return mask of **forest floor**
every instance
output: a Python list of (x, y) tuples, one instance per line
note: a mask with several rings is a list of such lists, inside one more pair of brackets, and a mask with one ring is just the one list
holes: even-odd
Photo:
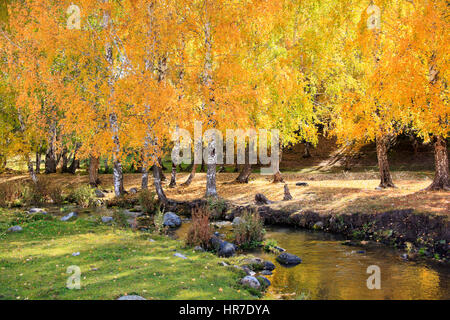
[[(243, 272), (231, 267), (225, 267), (218, 265), (223, 259), (207, 252), (198, 252), (184, 248), (183, 242), (174, 240), (164, 236), (135, 232), (131, 230), (102, 224), (97, 217), (81, 218), (71, 222), (63, 222), (49, 215), (26, 215), (16, 210), (0, 210), (0, 300), (68, 299), (73, 300), (93, 299), (110, 300), (116, 299), (124, 295), (138, 295), (150, 300), (169, 299), (199, 299), (212, 300), (249, 299), (256, 298), (238, 284)], [(81, 290), (66, 288), (67, 280), (72, 274), (67, 273), (68, 266), (78, 266), (81, 271)], [(7, 228), (19, 224), (23, 227), (23, 232), (6, 233)], [(186, 259), (174, 256), (175, 251), (188, 258)]]
[[(379, 191), (375, 189), (379, 183), (377, 172), (372, 171), (360, 172), (322, 173), (318, 172), (300, 173), (284, 173), (283, 177), (294, 200), (284, 202), (288, 206), (296, 205), (303, 210), (309, 210), (319, 213), (339, 214), (344, 213), (371, 213), (384, 212), (389, 210), (412, 209), (418, 213), (434, 214), (450, 216), (450, 192), (426, 192), (422, 191), (432, 182), (433, 172), (415, 172), (397, 171), (393, 172), (393, 178), (397, 188)], [(257, 193), (265, 194), (270, 201), (282, 201), (284, 194), (284, 183), (272, 184), (270, 176), (263, 176), (258, 173), (253, 173), (248, 184), (237, 184), (233, 182), (238, 175), (235, 173), (218, 173), (217, 178), (217, 185), (219, 196), (241, 205), (254, 203), (254, 198)], [(175, 188), (169, 188), (166, 180), (164, 187), (167, 196), (172, 199), (185, 201), (203, 198), (205, 191), (206, 173), (197, 173), (191, 185), (187, 187), (179, 185), (187, 179), (188, 173), (177, 174), (178, 184)], [(88, 182), (88, 175), (55, 174), (46, 176), (53, 185), (59, 185), (66, 191)], [(126, 174), (124, 178), (125, 189), (140, 188), (141, 174)], [(108, 191), (107, 198), (113, 198), (111, 175), (99, 175), (102, 182), (100, 189)], [(0, 183), (7, 183), (13, 181), (29, 179), (26, 175), (2, 174), (0, 178)], [(309, 185), (305, 187), (296, 186), (296, 182), (305, 182)], [(166, 173), (167, 179), (171, 177)]]

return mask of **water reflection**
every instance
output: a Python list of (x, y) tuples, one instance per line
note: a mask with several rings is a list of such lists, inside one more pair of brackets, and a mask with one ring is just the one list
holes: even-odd
[[(342, 246), (339, 237), (319, 232), (297, 231), (285, 228), (269, 228), (267, 238), (276, 239), (279, 245), (290, 252), (299, 256), (303, 259), (303, 263), (293, 268), (285, 268), (276, 263), (277, 267), (269, 278), (273, 282), (268, 294), (275, 298), (295, 298), (301, 295), (311, 299), (450, 299), (450, 271), (448, 267), (432, 267), (423, 263), (407, 262), (400, 260), (398, 252), (385, 247), (364, 249), (365, 253), (358, 253), (362, 248)], [(381, 270), (381, 290), (369, 290), (366, 284), (367, 278), (371, 275), (366, 273), (367, 269), (371, 265), (378, 265)], [(274, 261), (274, 256), (269, 254), (259, 254), (264, 258)]]

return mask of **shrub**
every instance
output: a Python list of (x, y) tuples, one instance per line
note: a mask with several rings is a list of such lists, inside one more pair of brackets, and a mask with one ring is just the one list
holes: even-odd
[(263, 227), (263, 222), (261, 218), (258, 213), (254, 213), (247, 211), (240, 217), (242, 219), (241, 223), (234, 227), (235, 239), (235, 243), (240, 246), (244, 248), (253, 248), (259, 246), (264, 239), (265, 231)]
[(143, 211), (143, 212), (150, 213), (154, 213), (157, 211), (158, 205), (158, 201), (156, 200), (156, 196), (155, 192), (151, 192), (148, 190), (142, 190), (139, 194), (139, 202)]
[(162, 234), (166, 233), (167, 228), (164, 225), (164, 214), (158, 207), (153, 218), (153, 222), (156, 234), (157, 233)]
[(276, 240), (272, 239), (268, 239), (263, 242), (263, 249), (265, 252), (274, 253), (278, 253), (278, 250), (276, 249), (278, 246), (278, 244)]
[(0, 184), (0, 207), (5, 207), (14, 202), (22, 198), (22, 190), (23, 189), (22, 185), (18, 182), (7, 182), (9, 183), (4, 183)]
[(72, 191), (70, 196), (71, 200), (78, 204), (80, 206), (86, 208), (95, 204), (95, 196), (94, 189), (87, 185), (84, 185), (77, 188)]
[(193, 208), (192, 211), (192, 223), (187, 233), (186, 237), (185, 242), (187, 246), (200, 246), (205, 249), (208, 249), (213, 230), (209, 223), (210, 213), (206, 208)]
[(50, 186), (48, 190), (48, 197), (52, 200), (54, 204), (62, 204), (64, 200), (64, 198), (62, 194), (62, 188), (58, 186)]
[(220, 198), (210, 197), (207, 200), (208, 207), (210, 214), (210, 218), (214, 220), (220, 219), (227, 206), (225, 200)]

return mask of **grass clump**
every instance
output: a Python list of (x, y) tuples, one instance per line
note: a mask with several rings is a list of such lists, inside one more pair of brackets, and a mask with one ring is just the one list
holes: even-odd
[(95, 205), (95, 198), (96, 200), (94, 189), (88, 185), (82, 185), (73, 190), (70, 195), (70, 199), (76, 203), (78, 205), (84, 208), (90, 207)]
[(261, 245), (265, 235), (265, 230), (263, 226), (263, 221), (258, 213), (254, 213), (249, 211), (245, 211), (240, 217), (243, 221), (234, 227), (235, 239), (235, 243), (240, 246), (244, 249), (248, 249), (257, 247)]
[(143, 211), (144, 212), (150, 214), (156, 213), (159, 207), (155, 192), (152, 192), (148, 190), (142, 190), (139, 194), (139, 202)]
[(153, 218), (154, 231), (158, 234), (165, 234), (167, 231), (167, 227), (164, 226), (164, 212), (163, 212), (158, 208)]
[(210, 220), (210, 212), (205, 208), (194, 208), (192, 211), (192, 223), (187, 233), (185, 241), (186, 245), (192, 247), (196, 246), (200, 246), (205, 249), (208, 249), (210, 246), (210, 240), (213, 233), (213, 229), (210, 225), (209, 218)]

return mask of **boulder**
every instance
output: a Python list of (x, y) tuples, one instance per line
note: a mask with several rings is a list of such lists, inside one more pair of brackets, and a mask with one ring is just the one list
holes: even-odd
[(257, 278), (256, 278), (252, 276), (246, 276), (240, 281), (243, 286), (246, 286), (254, 289), (258, 289), (262, 286), (261, 285)]
[(182, 222), (180, 217), (174, 213), (172, 212), (168, 212), (164, 214), (164, 220), (163, 225), (172, 228), (180, 227)]
[(266, 288), (270, 286), (271, 284), (270, 280), (263, 276), (258, 276), (257, 279), (262, 287)]
[(222, 257), (230, 257), (234, 255), (236, 251), (236, 246), (233, 244), (226, 241), (222, 241), (219, 246), (218, 255)]
[(112, 223), (114, 220), (114, 218), (109, 216), (102, 216), (101, 219), (102, 222), (105, 223)]
[(210, 244), (213, 249), (217, 251), (219, 250), (220, 246), (223, 241), (219, 238), (215, 236), (214, 236), (210, 238)]
[(285, 252), (284, 252), (280, 254), (276, 259), (280, 264), (288, 266), (294, 266), (300, 264), (302, 261), (299, 257), (289, 253)]
[(263, 270), (261, 273), (261, 275), (272, 275), (273, 274), (272, 271), (267, 270)]
[(73, 219), (77, 218), (78, 215), (76, 214), (78, 213), (72, 212), (67, 215), (61, 218), (60, 220), (65, 222), (70, 220)]
[(10, 227), (8, 230), (8, 232), (19, 232), (23, 231), (23, 228), (22, 227), (17, 225), (17, 226)]
[(324, 226), (324, 223), (321, 221), (319, 221), (315, 223), (313, 227), (314, 230), (322, 230)]
[(123, 296), (117, 299), (118, 300), (148, 300), (140, 296), (136, 295), (125, 295), (127, 296)]
[(28, 212), (29, 214), (40, 213), (46, 215), (47, 213), (44, 209), (40, 208), (31, 208)]
[(275, 264), (273, 264), (273, 263), (269, 261), (265, 261), (264, 264), (264, 270), (271, 271), (275, 269)]
[(236, 226), (242, 223), (243, 222), (242, 218), (238, 217), (235, 217), (232, 222), (232, 225), (235, 226)]

